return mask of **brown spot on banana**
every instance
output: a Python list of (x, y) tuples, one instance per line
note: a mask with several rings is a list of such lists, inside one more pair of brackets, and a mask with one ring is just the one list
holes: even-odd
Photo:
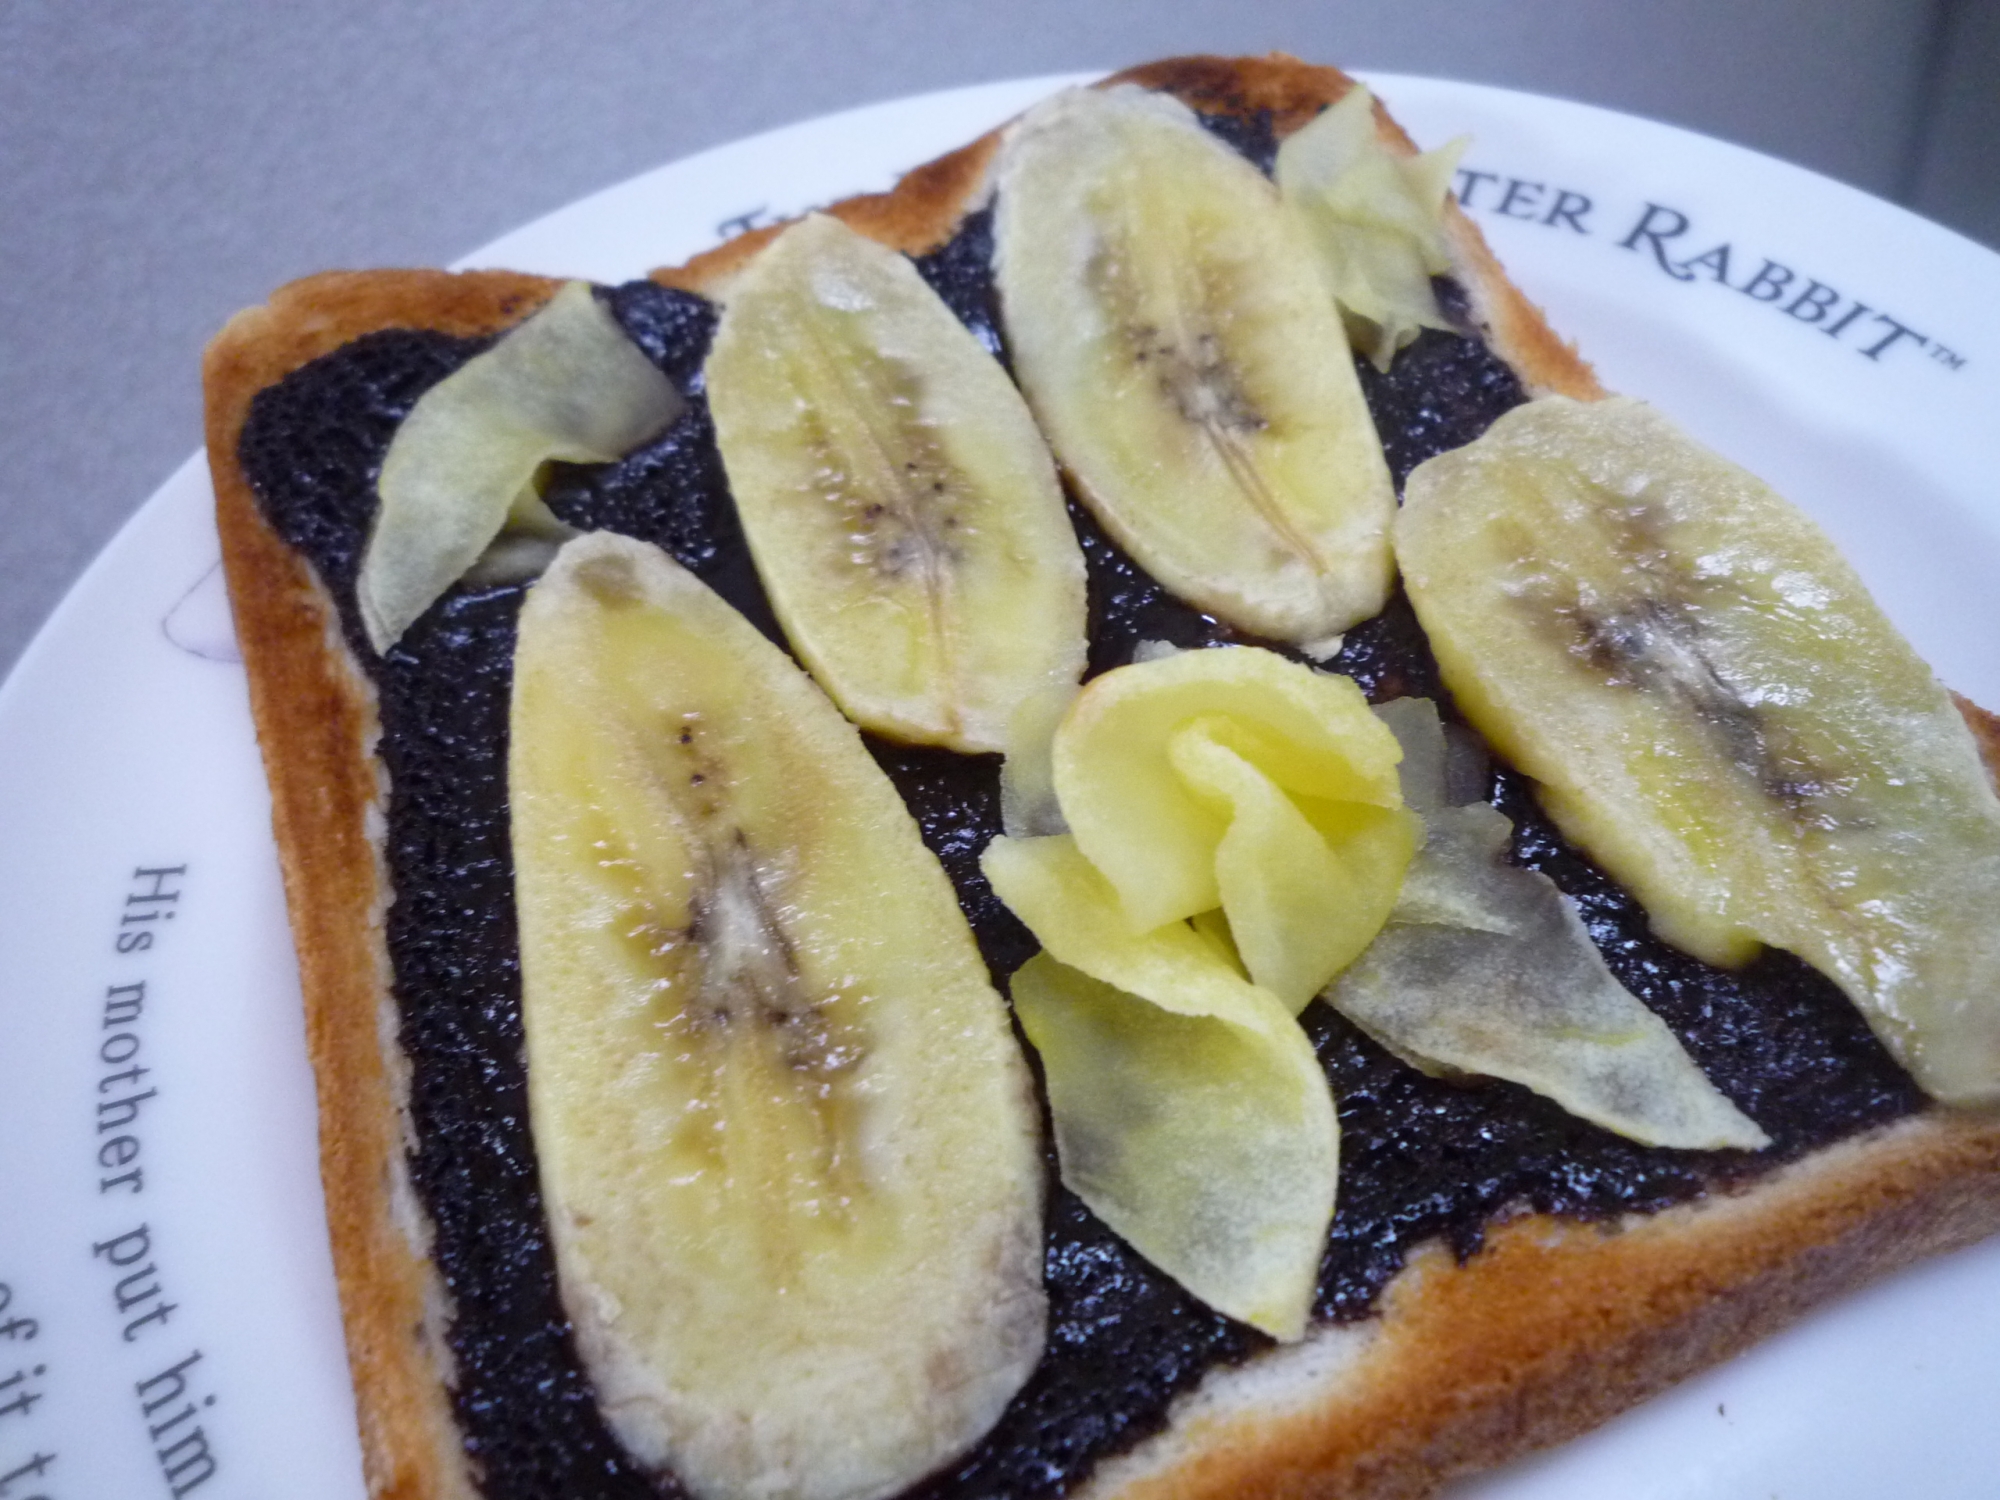
[[(828, 384), (842, 391), (844, 413), (857, 424), (865, 473), (851, 472), (853, 450), (836, 442), (821, 409), (804, 412), (801, 423), (817, 460), (816, 475), (822, 496), (841, 513), (848, 562), (893, 583), (915, 575), (921, 588), (930, 633), (937, 644), (946, 681), (958, 682), (962, 673), (951, 596), (956, 571), (965, 558), (947, 534), (962, 528), (957, 508), (972, 500), (973, 488), (955, 469), (938, 438), (921, 419), (922, 375), (905, 361), (885, 356), (862, 360), (836, 345), (819, 321), (805, 320), (798, 335), (810, 342)], [(954, 736), (963, 729), (952, 698), (943, 702), (945, 729)]]
[(1696, 606), (1687, 592), (1694, 582), (1668, 549), (1654, 538), (1657, 527), (1644, 506), (1610, 508), (1615, 551), (1631, 565), (1625, 577), (1641, 586), (1618, 600), (1589, 599), (1573, 579), (1540, 574), (1521, 598), (1560, 630), (1566, 651), (1610, 686), (1671, 697), (1707, 731), (1729, 762), (1786, 813), (1797, 830), (1859, 830), (1873, 822), (1861, 808), (1841, 805), (1856, 783), (1812, 759), (1783, 724), (1750, 701), (1752, 685), (1736, 682), (1715, 657)]
[(1170, 327), (1138, 311), (1151, 305), (1142, 288), (1132, 285), (1128, 265), (1133, 257), (1100, 247), (1086, 265), (1086, 278), (1112, 316), (1133, 364), (1151, 371), (1166, 402), (1198, 433), (1258, 517), (1286, 549), (1323, 577), (1332, 570), (1315, 541), (1296, 525), (1260, 470), (1247, 440), (1271, 427), (1270, 419), (1257, 407), (1240, 367), (1229, 357), (1223, 332), (1229, 313), (1225, 290), (1213, 284), (1213, 267), (1179, 260), (1173, 268), (1174, 295), (1166, 301), (1175, 322)]

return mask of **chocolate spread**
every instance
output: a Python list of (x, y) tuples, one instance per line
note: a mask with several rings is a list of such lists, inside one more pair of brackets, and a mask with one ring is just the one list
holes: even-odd
[[(455, 1301), (456, 1414), (492, 1500), (682, 1496), (673, 1478), (642, 1472), (605, 1429), (558, 1296), (527, 1111), (505, 775), (512, 650), (522, 587), (455, 588), (381, 658), (361, 631), (352, 589), (375, 504), (374, 481), (397, 424), (419, 396), (484, 345), (424, 331), (392, 330), (357, 339), (258, 395), (241, 439), (240, 461), (271, 525), (310, 560), (338, 604), (350, 648), (377, 686), (391, 791), (386, 852), (395, 895), (386, 924), (417, 1134), (412, 1178), (436, 1228), (434, 1257)], [(1638, 905), (1558, 835), (1515, 772), (1499, 768), (1493, 791), (1515, 826), (1514, 858), (1549, 875), (1574, 898), (1615, 975), (1661, 1015), (1712, 1080), (1775, 1139), (1770, 1152), (1696, 1154), (1643, 1147), (1607, 1133), (1510, 1083), (1446, 1084), (1406, 1068), (1320, 1004), (1302, 1017), (1337, 1095), (1343, 1143), (1339, 1205), (1320, 1279), (1316, 1310), (1327, 1319), (1364, 1318), (1414, 1246), (1437, 1236), (1468, 1257), (1496, 1217), (1524, 1208), (1589, 1219), (1652, 1210), (1728, 1187), (1836, 1138), (1919, 1108), (1923, 1099), (1832, 985), (1797, 960), (1774, 952), (1736, 974), (1714, 969), (1655, 940)], [(1170, 1401), (1214, 1366), (1240, 1361), (1269, 1341), (1205, 1308), (1129, 1249), (1057, 1182), (1051, 1158), (1045, 1259), (1052, 1320), (1045, 1358), (992, 1432), (954, 1465), (910, 1492), (926, 1498), (1061, 1495), (1102, 1459), (1163, 1426)], [(716, 309), (699, 297), (642, 282), (600, 293), (627, 331), (688, 397), (688, 410), (662, 438), (613, 465), (559, 470), (548, 501), (572, 525), (616, 530), (661, 545), (783, 645), (730, 502), (700, 375)], [(1469, 441), (1524, 396), (1512, 373), (1469, 330), (1424, 332), (1385, 375), (1357, 366), (1398, 486), (1421, 459)], [(998, 761), (868, 740), (951, 877), (997, 985), (1034, 950), (1034, 941), (985, 885), (976, 855), (999, 827)], [(1071, 509), (1088, 566), (1092, 674), (1125, 662), (1142, 639), (1198, 647), (1249, 639), (1172, 597), (1075, 506)], [(1375, 700), (1420, 693), (1449, 706), (1415, 616), (1402, 598), (1350, 633), (1336, 662)], [(981, 212), (917, 266), (978, 337), (1002, 354), (990, 268), (991, 216)], [(1210, 125), (1268, 168), (1269, 119)], [(1440, 302), (1462, 322), (1464, 299), (1447, 281)]]

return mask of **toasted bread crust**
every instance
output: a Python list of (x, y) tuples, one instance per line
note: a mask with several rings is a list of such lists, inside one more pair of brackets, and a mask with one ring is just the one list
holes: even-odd
[(1265, 1356), (1270, 1368), (1220, 1372), (1178, 1404), (1167, 1432), (1106, 1465), (1080, 1494), (1092, 1500), (1202, 1500), (1247, 1494), (1385, 1499), (1429, 1495), (1451, 1478), (1578, 1435), (1648, 1396), (1769, 1336), (1819, 1304), (1918, 1259), (1971, 1243), (2000, 1228), (2000, 1121), (1936, 1110), (1821, 1151), (1742, 1191), (1603, 1226), (1528, 1216), (1499, 1227), (1479, 1254), (1460, 1266), (1438, 1245), (1425, 1250), (1390, 1286), (1378, 1321), (1318, 1329), (1306, 1345)]
[(2000, 718), (1960, 695), (1953, 692), (1952, 700), (1967, 723), (1997, 791), (2000, 791)]
[[(1281, 140), (1345, 95), (1356, 83), (1341, 71), (1273, 53), (1261, 58), (1182, 57), (1143, 65), (1107, 77), (1100, 86), (1129, 83), (1170, 93), (1202, 112), (1250, 117), (1266, 112)], [(1444, 215), (1456, 278), (1466, 290), (1475, 321), (1491, 347), (1514, 368), (1533, 395), (1560, 394), (1589, 401), (1607, 394), (1574, 346), (1557, 337), (1542, 314), (1504, 274), (1477, 227), (1448, 196)], [(965, 214), (983, 203), (1005, 129), (1004, 125), (958, 150), (906, 173), (891, 191), (844, 200), (826, 209), (857, 230), (910, 255), (925, 253), (947, 241)], [(752, 230), (677, 267), (652, 273), (664, 284), (715, 296), (784, 226), (783, 221)], [(1378, 100), (1374, 109), (1379, 133), (1393, 149), (1413, 156), (1418, 149)]]
[(266, 524), (235, 457), (253, 396), (293, 370), (363, 334), (391, 326), (423, 326), (464, 336), (497, 330), (539, 305), (557, 283), (504, 273), (460, 275), (422, 271), (323, 275), (286, 286), (267, 305), (237, 315), (211, 344), (204, 359), (207, 437), (225, 567), (272, 797), (273, 817), (306, 1007), (307, 1041), (318, 1085), (322, 1180), (370, 1492), (384, 1500), (451, 1500), (476, 1494), (451, 1409), (441, 1318), (446, 1296), (425, 1251), (427, 1235), (406, 1180), (402, 1067), (388, 992), (389, 963), (381, 922), (390, 895), (378, 841), (387, 787), (373, 748), (379, 735), (374, 692), (342, 641), (334, 604), (309, 567)]
[[(2000, 1121), (1937, 1111), (1818, 1153), (1740, 1192), (1606, 1227), (1525, 1215), (1493, 1230), (1486, 1249), (1462, 1266), (1435, 1248), (1417, 1257), (1386, 1293), (1379, 1318), (1317, 1330), (1307, 1343), (1214, 1375), (1178, 1403), (1170, 1430), (1102, 1466), (1082, 1494), (1166, 1500), (1248, 1494), (1390, 1497), (1429, 1494), (1449, 1477), (1569, 1437), (1790, 1322), (1811, 1305), (1901, 1265), (2000, 1230)], [(206, 353), (207, 436), (226, 568), (267, 772), (319, 1086), (322, 1174), (371, 1494), (391, 1500), (438, 1500), (477, 1493), (452, 1410), (445, 1292), (426, 1254), (427, 1231), (405, 1180), (404, 1063), (396, 1040), (382, 914), (390, 897), (379, 842), (385, 798), (373, 690), (348, 653), (325, 588), (263, 519), (237, 461), (237, 445), (254, 395), (312, 359), (379, 328), (420, 327), (465, 336), (497, 331), (541, 305), (557, 283), (503, 272), (332, 273), (295, 283), (230, 322)], [(1490, 343), (1536, 393), (1602, 396), (1593, 372), (1500, 271), (1475, 226), (1447, 205), (1458, 275)], [(1353, 86), (1342, 73), (1275, 56), (1257, 59), (1181, 58), (1133, 69), (1112, 79), (1165, 89), (1208, 111), (1269, 112), (1283, 135)], [(1000, 131), (910, 173), (891, 192), (845, 201), (831, 210), (859, 230), (910, 254), (935, 248), (985, 196)], [(771, 225), (654, 276), (665, 284), (715, 293), (779, 230)], [(2000, 722), (1962, 703), (1996, 775), (2000, 775)], [(1401, 150), (1415, 149), (1378, 105), (1378, 128)]]

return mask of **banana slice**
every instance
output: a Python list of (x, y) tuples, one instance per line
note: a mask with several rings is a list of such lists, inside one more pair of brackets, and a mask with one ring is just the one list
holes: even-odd
[(607, 1422), (642, 1463), (669, 1469), (697, 1496), (859, 1500), (901, 1491), (977, 1440), (1036, 1365), (1044, 1338), (1037, 1113), (1025, 1067), (947, 880), (856, 732), (790, 662), (708, 589), (655, 549), (607, 533), (571, 542), (530, 594), (519, 625), (510, 768), (531, 1115), (563, 1295)]
[[(732, 286), (705, 370), (708, 392), (730, 484), (762, 580), (795, 652), (854, 721), (889, 737), (972, 752), (1008, 751), (1023, 704), (1073, 691), (1085, 663), (1085, 572), (1051, 458), (1020, 396), (1000, 368), (903, 257), (824, 215), (811, 215), (781, 234)], [(1053, 724), (1052, 715), (1030, 709), (1026, 719)]]
[(1580, 404), (1551, 397), (1508, 413), (1478, 442), (1425, 463), (1410, 478), (1396, 542), (1409, 593), (1459, 707), (1502, 753), (1541, 784), (1543, 801), (1565, 832), (1640, 897), (1661, 936), (1713, 963), (1738, 964), (1766, 943), (1796, 953), (1842, 986), (1892, 1053), (1934, 1097), (1959, 1104), (2000, 1101), (2000, 809), (1969, 734), (1947, 695), (1818, 528), (1766, 487), (1633, 401)]
[(1127, 87), (1065, 92), (1031, 112), (1011, 131), (998, 175), (996, 273), (1013, 366), (1058, 456), (1113, 537), (1173, 592), (1253, 633), (1315, 649), (1382, 607), (1392, 576), (1388, 536), (1396, 501), (1380, 444), (1365, 406), (1341, 322), (1304, 234), (1264, 176), (1202, 130), (1187, 107), (1154, 92)]

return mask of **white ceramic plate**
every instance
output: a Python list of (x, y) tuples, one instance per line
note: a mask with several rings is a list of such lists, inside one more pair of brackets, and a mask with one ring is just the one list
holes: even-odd
[[(78, 584), (0, 692), (0, 1496), (286, 1495), (292, 1500), (358, 1500), (362, 1480), (318, 1188), (312, 1090), (263, 787), (216, 562), (206, 472), (197, 456), (160, 489)], [(1618, 389), (1647, 397), (1820, 517), (1946, 682), (2000, 705), (2000, 511), (1989, 426), (2000, 412), (2000, 258), (1881, 201), (1741, 149), (1600, 110), (1478, 87), (1382, 77), (1378, 88), (1420, 141), (1471, 133), (1469, 206), (1516, 278)], [(1851, 1300), (1557, 1453), (1467, 1487), (1463, 1495), (1558, 1500), (1992, 1495), (2000, 1478), (2000, 1243), (1926, 1266)], [(616, 280), (686, 257), (738, 224), (888, 185), (896, 171), (968, 139), (1047, 91), (1044, 80), (981, 87), (878, 106), (778, 131), (652, 172), (511, 234), (467, 262)]]

